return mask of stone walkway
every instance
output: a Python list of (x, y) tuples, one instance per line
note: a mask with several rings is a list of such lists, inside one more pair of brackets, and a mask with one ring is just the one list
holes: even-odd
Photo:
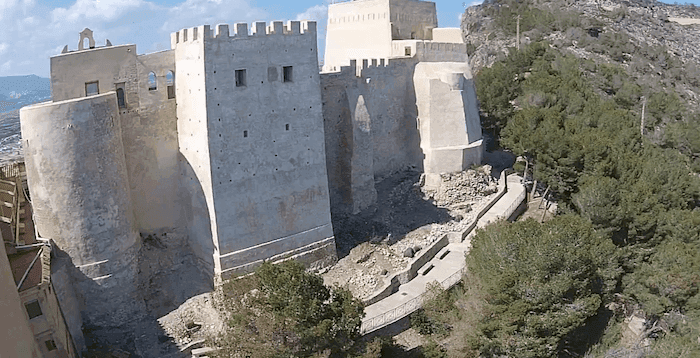
[[(415, 278), (399, 287), (398, 291), (384, 299), (365, 308), (366, 316), (362, 323), (362, 333), (366, 334), (386, 326), (397, 321), (420, 308), (427, 284), (436, 281), (441, 283), (444, 288), (450, 287), (460, 281), (465, 265), (465, 256), (471, 245), (470, 239), (474, 232), (473, 230), (465, 240), (459, 243), (450, 243), (444, 248), (430, 261), (421, 268)], [(508, 218), (517, 208), (525, 198), (525, 189), (517, 176), (508, 176), (508, 190), (504, 196), (495, 203), (493, 207), (486, 212), (476, 225), (479, 229), (488, 224), (502, 218)]]

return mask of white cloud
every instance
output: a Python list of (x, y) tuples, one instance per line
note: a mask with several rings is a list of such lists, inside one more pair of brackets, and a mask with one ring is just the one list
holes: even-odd
[(95, 40), (99, 46), (104, 44), (107, 38), (114, 44), (137, 44), (139, 53), (147, 53), (170, 48), (170, 33), (182, 28), (208, 24), (265, 21), (271, 20), (265, 10), (252, 5), (252, 0), (186, 0), (174, 6), (165, 6), (146, 0), (77, 0), (70, 5), (63, 8), (54, 8), (45, 3), (32, 0), (0, 0), (0, 22), (4, 31), (0, 51), (0, 76), (34, 74), (45, 77), (49, 76), (49, 57), (59, 54), (62, 48), (67, 44), (69, 49), (76, 50), (80, 31), (87, 27), (94, 31)]
[(77, 0), (77, 2), (67, 9), (63, 8), (57, 8), (52, 11), (52, 21), (64, 23), (67, 22), (71, 23), (80, 20), (90, 20), (111, 21), (135, 9), (146, 5), (146, 2), (139, 0)]
[(296, 20), (300, 21), (302, 20), (325, 21), (327, 18), (328, 7), (325, 5), (317, 5), (307, 9), (306, 11), (302, 13), (297, 15)]

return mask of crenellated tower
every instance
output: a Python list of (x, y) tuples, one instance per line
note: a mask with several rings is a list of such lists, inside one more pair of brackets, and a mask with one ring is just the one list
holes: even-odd
[(289, 21), (286, 25), (282, 22), (257, 22), (250, 33), (247, 24), (236, 24), (231, 32), (228, 25), (206, 26), (182, 30), (170, 36), (178, 72), (177, 98), (178, 136), (183, 163), (182, 182), (194, 199), (201, 190), (206, 201), (192, 204), (194, 210), (189, 218), (190, 236), (210, 229), (214, 247), (215, 272), (224, 276), (249, 271), (264, 260), (277, 260), (293, 256), (313, 265), (335, 259), (335, 246), (330, 217), (317, 46), (316, 22)]

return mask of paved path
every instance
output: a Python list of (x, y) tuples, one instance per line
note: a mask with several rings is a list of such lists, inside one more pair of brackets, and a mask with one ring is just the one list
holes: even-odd
[[(384, 299), (366, 307), (365, 311), (366, 315), (362, 325), (362, 333), (368, 333), (386, 326), (406, 316), (420, 307), (427, 283), (436, 281), (442, 283), (445, 288), (451, 287), (460, 280), (465, 264), (465, 256), (471, 246), (470, 238), (473, 234), (473, 230), (462, 243), (450, 243), (444, 248), (430, 261), (420, 269), (417, 276), (412, 280), (400, 286), (398, 291)], [(510, 216), (524, 198), (525, 188), (520, 184), (519, 177), (508, 177), (508, 192), (487, 211), (476, 225), (480, 228), (503, 217)], [(435, 266), (426, 273), (422, 274), (430, 265)]]

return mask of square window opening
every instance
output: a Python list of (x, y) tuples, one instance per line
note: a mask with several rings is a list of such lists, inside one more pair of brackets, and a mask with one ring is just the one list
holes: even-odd
[(409, 46), (405, 47), (405, 56), (411, 56), (412, 50), (411, 52), (411, 47), (407, 47)]
[(25, 304), (26, 311), (27, 311), (29, 319), (33, 319), (34, 318), (42, 315), (43, 314), (39, 303), (38, 300), (34, 300), (30, 302)]
[(48, 340), (44, 342), (48, 351), (52, 351), (57, 349), (57, 347), (54, 340)]
[(293, 82), (293, 67), (291, 66), (286, 66), (284, 67), (283, 68), (283, 81), (286, 82)]
[(235, 77), (236, 87), (244, 87), (247, 85), (246, 82), (246, 72), (245, 68), (240, 70), (236, 70), (235, 73)]
[(99, 90), (98, 81), (94, 81), (96, 82), (89, 82), (85, 83), (85, 86), (86, 96), (90, 96), (99, 94)]

